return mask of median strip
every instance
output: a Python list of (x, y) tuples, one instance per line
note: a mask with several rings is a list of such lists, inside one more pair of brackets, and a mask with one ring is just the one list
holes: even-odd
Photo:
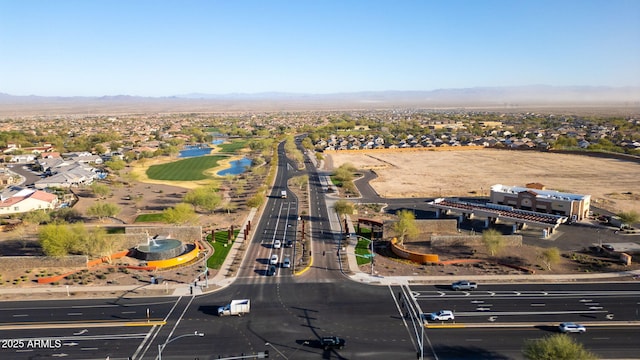
[(51, 329), (74, 328), (95, 328), (114, 327), (137, 326), (162, 326), (166, 324), (166, 321), (159, 319), (155, 319), (151, 320), (123, 321), (113, 321), (109, 320), (90, 322), (50, 322), (8, 323), (0, 324), (0, 331), (5, 330), (28, 329), (45, 329), (43, 328)]

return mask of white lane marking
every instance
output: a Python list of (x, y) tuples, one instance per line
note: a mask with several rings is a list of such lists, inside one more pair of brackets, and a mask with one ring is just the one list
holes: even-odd
[(543, 307), (547, 305), (544, 303), (531, 303), (530, 306), (533, 307)]
[(67, 313), (68, 316), (81, 316), (84, 314), (82, 313)]
[(15, 314), (11, 316), (15, 317), (27, 317), (30, 315), (26, 314)]

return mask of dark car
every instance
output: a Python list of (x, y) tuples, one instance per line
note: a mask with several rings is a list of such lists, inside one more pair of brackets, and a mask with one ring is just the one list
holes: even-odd
[(293, 246), (293, 241), (291, 240), (286, 240), (285, 244), (283, 245), (288, 248), (294, 247)]
[(320, 339), (320, 343), (322, 347), (324, 350), (328, 350), (332, 348), (336, 348), (341, 349), (346, 345), (346, 340), (342, 338), (335, 336), (326, 336), (328, 337), (323, 337)]
[(277, 269), (275, 265), (270, 265), (267, 271), (267, 276), (274, 276), (276, 273)]

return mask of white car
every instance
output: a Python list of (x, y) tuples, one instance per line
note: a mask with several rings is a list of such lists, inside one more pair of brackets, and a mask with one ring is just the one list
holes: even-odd
[(448, 310), (441, 310), (430, 314), (430, 319), (433, 321), (437, 321), (435, 320), (441, 321), (452, 320), (456, 319), (452, 311)]
[(559, 331), (563, 333), (582, 333), (586, 332), (586, 328), (583, 325), (572, 322), (565, 322), (560, 324), (559, 325)]
[(277, 254), (273, 254), (270, 259), (270, 264), (273, 265), (277, 265), (278, 263), (279, 258)]
[(289, 257), (285, 257), (283, 260), (282, 265), (283, 268), (290, 268), (291, 266), (290, 258)]
[(276, 249), (280, 249), (282, 245), (281, 241), (279, 240), (274, 240), (273, 244), (273, 248)]

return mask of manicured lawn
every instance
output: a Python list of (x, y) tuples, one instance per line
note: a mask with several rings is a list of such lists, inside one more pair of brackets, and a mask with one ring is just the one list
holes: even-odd
[(154, 213), (156, 214), (142, 214), (136, 217), (135, 222), (162, 222), (163, 220), (163, 214), (159, 213)]
[(221, 149), (220, 153), (230, 153), (234, 154), (239, 150), (243, 149), (246, 147), (247, 141), (243, 140), (235, 140), (237, 141), (233, 141), (230, 143), (226, 143), (218, 145)]
[(206, 235), (207, 241), (211, 244), (214, 249), (214, 253), (212, 255), (207, 261), (207, 267), (215, 269), (220, 269), (228, 254), (238, 234), (239, 234), (239, 230), (234, 230), (233, 239), (232, 243), (228, 245), (228, 233), (225, 231), (220, 231), (215, 233), (215, 241), (211, 241), (211, 234)]
[(218, 166), (218, 161), (227, 157), (225, 156), (217, 156), (203, 156), (185, 159), (170, 163), (150, 166), (146, 172), (147, 176), (151, 179), (156, 180), (181, 181), (192, 181), (203, 180), (209, 178), (208, 176), (204, 174), (204, 171)]
[[(355, 254), (358, 255), (364, 255), (371, 254), (371, 251), (369, 250), (370, 242), (366, 240), (359, 238), (358, 237), (358, 242), (355, 249)], [(371, 258), (365, 258), (360, 256), (356, 256), (357, 264), (360, 265), (367, 264), (371, 262)]]

